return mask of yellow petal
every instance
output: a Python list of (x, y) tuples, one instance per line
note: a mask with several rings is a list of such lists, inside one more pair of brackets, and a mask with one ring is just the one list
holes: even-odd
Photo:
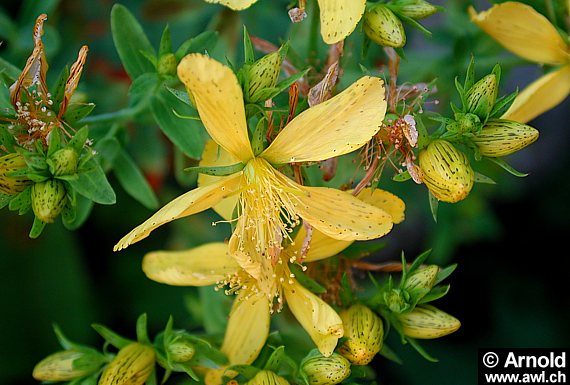
[(557, 64), (566, 63), (570, 60), (569, 49), (555, 28), (548, 19), (536, 11), (531, 6), (516, 2), (508, 2), (496, 5), (486, 11), (478, 13), (470, 6), (469, 11), (472, 21), (504, 47), (515, 54), (528, 60), (540, 63)]
[(339, 315), (325, 302), (301, 285), (295, 279), (293, 284), (284, 285), (284, 292), (288, 306), (301, 325), (307, 332), (322, 354), (327, 357), (331, 355), (335, 348), (338, 340), (344, 333), (342, 321)]
[(270, 322), (269, 303), (265, 294), (255, 294), (248, 292), (242, 290), (234, 302), (230, 315), (224, 339), (221, 350), (228, 358), (230, 365), (245, 364), (251, 364), (256, 358), (264, 345), (268, 335)]
[(522, 92), (518, 94), (514, 102), (502, 118), (516, 121), (521, 123), (525, 123), (531, 120), (554, 107), (563, 101), (570, 93), (570, 65), (567, 65), (557, 70), (549, 73), (541, 77), (525, 88)]
[(336, 189), (321, 187), (313, 187), (299, 186), (308, 194), (298, 197), (300, 203), (297, 207), (298, 213), (302, 218), (317, 230), (332, 238), (342, 240), (365, 240), (378, 238), (386, 234), (391, 230), (393, 225), (391, 216), (383, 210), (366, 203), (347, 193)]
[(205, 127), (212, 138), (225, 149), (244, 163), (254, 156), (249, 142), (242, 91), (237, 79), (231, 69), (212, 59), (202, 54), (189, 54), (183, 58), (178, 66), (178, 76), (185, 85), (189, 93), (193, 95), (198, 112)]
[[(365, 202), (383, 210), (392, 217), (392, 222), (397, 224), (402, 222), (404, 219), (405, 204), (402, 200), (393, 194), (380, 189), (376, 189), (364, 188), (356, 197)], [(303, 261), (310, 262), (324, 259), (338, 254), (351, 245), (353, 241), (347, 241), (334, 239), (317, 230), (313, 230), (311, 238), (310, 246)], [(286, 250), (293, 255), (298, 255), (301, 250), (304, 238), (306, 237), (306, 231), (303, 226), (297, 234), (294, 245), (291, 246)], [(351, 189), (345, 193), (352, 193)]]
[(180, 251), (158, 251), (147, 253), (144, 258), (142, 264), (142, 268), (147, 277), (157, 282), (178, 286), (203, 286), (212, 285), (219, 281), (223, 280), (230, 274), (236, 271), (239, 267), (232, 257), (228, 253), (228, 247), (226, 243), (210, 243), (191, 249)]
[[(235, 164), (239, 162), (239, 160), (221, 147), (214, 141), (211, 140), (206, 143), (199, 165), (204, 167), (227, 166)], [(238, 200), (239, 195), (233, 195), (223, 200), (213, 208), (221, 217), (228, 221), (232, 219), (233, 212)], [(204, 186), (215, 182), (224, 177), (203, 174), (199, 174), (197, 182), (198, 186)]]
[(306, 110), (294, 119), (282, 130), (271, 144), (260, 156), (275, 164), (282, 164), (292, 162), (318, 161), (342, 155), (358, 149), (368, 142), (377, 132), (381, 126), (386, 111), (385, 92), (382, 79), (366, 76), (360, 79), (345, 90), (331, 99)]
[(242, 176), (241, 172), (226, 177), (213, 184), (202, 187), (199, 187), (180, 196), (171, 201), (152, 216), (121, 239), (114, 247), (114, 251), (118, 251), (145, 238), (155, 229), (160, 226), (176, 219), (191, 215), (205, 210), (220, 202), (221, 200), (235, 192), (239, 189)]
[(354, 31), (365, 10), (366, 0), (318, 0), (320, 10), (321, 32), (322, 37), (325, 43), (330, 44), (334, 44), (344, 39)]
[(204, 0), (209, 3), (220, 4), (221, 4), (233, 10), (241, 10), (245, 9), (249, 7), (257, 1), (258, 0)]

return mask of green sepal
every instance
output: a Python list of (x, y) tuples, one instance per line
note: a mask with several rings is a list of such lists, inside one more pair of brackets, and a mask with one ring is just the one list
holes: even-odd
[(447, 294), (450, 288), (450, 285), (448, 284), (449, 285), (437, 286), (433, 288), (422, 298), (416, 303), (420, 304), (423, 304), (431, 302), (440, 298), (441, 298)]
[(86, 126), (78, 130), (68, 143), (67, 146), (73, 148), (77, 153), (81, 153), (82, 150), (88, 138), (89, 131), (87, 127)]
[(137, 341), (144, 344), (151, 345), (151, 344), (150, 340), (148, 336), (147, 325), (147, 315), (148, 314), (144, 313), (137, 318), (136, 325), (136, 329)]
[(428, 361), (432, 362), (436, 362), (440, 361), (438, 359), (433, 357), (425, 351), (421, 345), (414, 339), (412, 338), (406, 337), (407, 342), (425, 359)]
[(61, 346), (64, 350), (75, 349), (79, 349), (83, 348), (83, 346), (79, 344), (77, 344), (68, 339), (63, 333), (61, 329), (57, 324), (53, 324), (52, 327), (58, 341)]
[(295, 74), (279, 83), (275, 87), (267, 88), (261, 90), (256, 94), (256, 98), (260, 100), (267, 100), (273, 98), (282, 92), (287, 89), (295, 82), (301, 78), (306, 75), (310, 68), (308, 68)]
[(65, 227), (74, 222), (76, 217), (76, 202), (75, 204), (77, 193), (76, 195), (75, 190), (66, 187), (68, 194), (68, 199), (61, 213), (61, 217)]
[(280, 376), (289, 378), (293, 377), (297, 374), (298, 370), (297, 364), (295, 362), (290, 356), (285, 353), (285, 346), (280, 346), (273, 351), (269, 357), (263, 368), (265, 370), (271, 371)]
[[(475, 73), (474, 56), (472, 55), (466, 72), (466, 76), (463, 87), (464, 90), (470, 90), (474, 84), (475, 82)], [(464, 103), (464, 107), (466, 107)]]
[(379, 353), (381, 355), (385, 358), (389, 360), (398, 364), (402, 365), (403, 363), (402, 359), (390, 348), (388, 347), (386, 343), (384, 343)]
[(507, 111), (514, 101), (518, 93), (518, 89), (509, 95), (505, 95), (499, 98), (494, 105), (492, 110), (490, 114), (489, 113), (489, 118), (499, 118)]
[(158, 60), (154, 52), (147, 51), (145, 50), (141, 50), (140, 53), (148, 62), (152, 64), (152, 65), (156, 70), (158, 67)]
[(73, 103), (72, 105), (71, 103), (63, 116), (63, 120), (72, 126), (79, 121), (86, 117), (92, 112), (95, 107), (95, 103)]
[(290, 269), (299, 283), (304, 287), (312, 292), (316, 294), (323, 294), (327, 292), (327, 289), (314, 280), (308, 276), (303, 272), (302, 267), (296, 264), (289, 264)]
[(411, 179), (411, 174), (410, 176), (409, 171), (406, 170), (402, 172), (397, 174), (392, 177), (392, 180), (396, 182), (404, 182)]
[[(462, 107), (461, 111), (466, 113), (467, 105), (465, 95), (465, 88), (460, 84), (459, 79), (458, 77), (455, 77), (454, 81), (456, 89), (460, 97)], [(456, 113), (458, 112), (453, 112)]]
[[(421, 24), (419, 22), (412, 18), (402, 14), (401, 12), (396, 11), (392, 8), (391, 10), (396, 14), (398, 18), (407, 23), (412, 27), (418, 30), (423, 33), (426, 37), (431, 37), (432, 33)], [(386, 5), (389, 6), (389, 4)]]
[(46, 225), (47, 224), (36, 217), (34, 217), (34, 219), (32, 227), (30, 231), (29, 236), (31, 239), (35, 239), (39, 237), (43, 231)]
[(30, 210), (32, 202), (31, 201), (31, 186), (28, 186), (27, 188), (18, 194), (12, 197), (10, 201), (8, 206), (10, 211), (18, 211), (18, 215), (22, 215)]
[(172, 41), (170, 29), (168, 24), (167, 24), (164, 29), (161, 38), (159, 46), (158, 56), (159, 58), (167, 54), (172, 53)]
[(255, 58), (254, 54), (253, 47), (249, 34), (245, 25), (244, 25), (243, 29), (243, 33), (244, 55), (244, 63), (247, 64), (252, 64), (255, 62)]
[[(62, 217), (64, 227), (69, 230), (75, 230), (79, 228), (87, 219), (93, 207), (94, 203), (87, 198), (81, 195), (76, 195), (76, 203), (74, 207), (75, 216), (72, 221), (68, 222), (65, 217)], [(71, 189), (68, 189), (68, 195), (75, 195), (75, 190)]]
[(251, 142), (252, 149), (255, 156), (257, 156), (262, 153), (265, 149), (267, 145), (267, 141), (266, 134), (268, 126), (266, 124), (266, 120), (267, 119), (263, 118), (258, 121)]
[(519, 177), (525, 177), (529, 175), (528, 173), (525, 173), (518, 171), (501, 158), (489, 157), (483, 157), (486, 159), (496, 164), (514, 176)]
[(453, 264), (451, 265), (446, 267), (439, 270), (436, 276), (436, 281), (435, 279), (434, 285), (436, 285), (440, 283), (450, 275), (451, 275), (456, 268), (457, 268), (457, 264)]
[(491, 178), (478, 172), (475, 172), (474, 181), (475, 183), (490, 184), (496, 184), (496, 182)]
[(65, 89), (67, 81), (69, 77), (69, 67), (65, 66), (62, 70), (55, 84), (50, 88), (52, 96), (51, 97), (52, 103), (53, 103), (51, 107), (53, 111), (59, 112), (60, 106), (65, 94)]
[(135, 342), (135, 341), (125, 338), (114, 332), (110, 329), (100, 324), (91, 324), (92, 328), (109, 344), (119, 349), (120, 349)]
[(159, 205), (158, 199), (141, 170), (126, 151), (120, 151), (115, 157), (113, 163), (113, 171), (119, 182), (128, 194), (148, 209), (155, 210)]
[(438, 210), (439, 202), (432, 193), (428, 191), (428, 196), (430, 208), (431, 213), (434, 220), (437, 224), (437, 214)]
[(417, 270), (427, 259), (430, 255), (433, 249), (428, 249), (417, 256), (412, 264), (409, 268), (406, 267), (407, 265), (403, 251), (401, 256), (402, 260), (402, 279), (400, 287), (402, 287), (402, 283), (406, 280), (408, 274), (410, 274)]
[(192, 172), (196, 172), (208, 175), (217, 176), (224, 176), (231, 175), (235, 173), (240, 172), (245, 166), (242, 162), (231, 165), (225, 166), (214, 166), (210, 167), (206, 166), (197, 166), (185, 168), (184, 171)]
[(175, 96), (179, 100), (191, 107), (193, 107), (193, 105), (191, 101), (187, 92), (185, 91), (180, 90), (176, 89), (166, 86), (166, 89)]
[(7, 195), (3, 194), (0, 193), (0, 209), (1, 209), (8, 205), (12, 197), (11, 195)]

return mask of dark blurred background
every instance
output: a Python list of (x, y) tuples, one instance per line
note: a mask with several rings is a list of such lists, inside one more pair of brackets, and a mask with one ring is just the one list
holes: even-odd
[[(424, 343), (424, 347), (441, 361), (429, 363), (392, 335), (387, 342), (406, 362), (401, 366), (378, 357), (373, 361), (380, 385), (439, 385), (476, 384), (478, 347), (566, 347), (570, 345), (569, 263), (565, 239), (569, 232), (569, 121), (569, 100), (530, 123), (540, 130), (539, 141), (508, 159), (514, 167), (530, 174), (525, 178), (517, 178), (481, 161), (473, 167), (496, 180), (498, 185), (476, 185), (469, 199), (454, 205), (440, 204), (438, 224), (432, 220), (424, 187), (387, 181), (381, 186), (400, 195), (407, 203), (407, 220), (387, 236), (388, 247), (372, 258), (379, 261), (398, 260), (401, 249), (410, 258), (429, 248), (433, 248), (431, 263), (460, 265), (448, 281), (452, 291), (436, 305), (463, 321), (461, 329), (449, 337)], [(207, 212), (173, 223), (122, 253), (112, 253), (112, 246), (120, 237), (151, 214), (117, 186), (117, 205), (95, 207), (87, 223), (76, 232), (68, 232), (59, 223), (49, 226), (37, 241), (27, 237), (32, 220), (30, 214), (20, 217), (4, 208), (0, 213), (0, 384), (34, 384), (31, 374), (34, 363), (59, 348), (50, 325), (57, 323), (72, 340), (100, 347), (101, 341), (90, 327), (92, 322), (102, 323), (127, 336), (134, 337), (134, 324), (139, 313), (148, 312), (150, 333), (158, 332), (172, 313), (178, 327), (197, 329), (201, 321), (187, 310), (196, 308), (197, 289), (162, 286), (146, 279), (140, 268), (141, 257), (148, 251), (163, 248), (181, 248), (224, 238), (230, 230), (223, 226), (209, 227), (216, 214)], [(3, 1), (0, 10), (0, 56), (21, 68), (32, 49), (31, 27), (41, 8), (49, 14), (44, 40), (51, 69), (48, 79), (53, 80), (63, 66), (74, 61), (80, 45), (89, 44), (90, 51), (79, 91), (96, 104), (95, 114), (113, 111), (128, 104), (127, 93), (130, 82), (119, 61), (110, 34), (109, 17), (113, 1), (46, 1)], [(540, 68), (508, 54), (470, 23), (466, 14), (467, 1), (446, 1), (447, 12), (428, 19), (425, 24), (434, 32), (431, 40), (408, 28), (407, 62), (403, 60), (400, 78), (410, 82), (429, 81), (437, 77), (439, 108), (444, 113), (453, 94), (453, 77), (464, 73), (471, 52), (476, 55), (478, 76), (488, 73), (497, 60), (504, 64), (504, 93), (523, 86), (540, 75)], [(232, 60), (239, 56), (239, 49), (229, 48), (241, 39), (241, 24), (245, 23), (251, 33), (277, 44), (289, 34), (289, 22), (285, 10), (288, 1), (260, 0), (259, 4), (238, 16), (197, 0), (122, 1), (139, 19), (155, 48), (165, 24), (170, 23), (175, 46), (207, 28), (218, 28), (224, 40), (219, 49)], [(164, 204), (193, 182), (174, 177), (171, 146), (144, 117), (126, 125), (133, 138), (130, 149)], [(359, 60), (360, 38), (358, 31), (347, 42), (347, 52), (353, 63), (346, 66), (346, 79), (357, 77), (358, 60), (370, 68), (382, 68), (386, 58), (374, 47), (366, 60)], [(302, 26), (291, 33), (293, 49), (304, 50)], [(321, 55), (326, 47), (318, 46)], [(111, 175), (112, 186), (118, 185)]]

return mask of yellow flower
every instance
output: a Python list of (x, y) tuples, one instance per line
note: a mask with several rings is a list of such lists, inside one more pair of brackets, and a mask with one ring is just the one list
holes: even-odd
[(383, 210), (365, 203), (349, 194), (331, 188), (302, 186), (292, 181), (273, 166), (293, 162), (319, 161), (351, 152), (367, 143), (380, 127), (385, 113), (384, 88), (381, 78), (363, 77), (339, 95), (300, 114), (283, 129), (267, 149), (255, 156), (249, 141), (242, 92), (236, 77), (229, 68), (203, 55), (191, 54), (183, 59), (178, 68), (178, 75), (194, 98), (201, 120), (214, 141), (244, 167), (241, 171), (216, 179), (211, 183), (203, 185), (176, 198), (120, 240), (114, 249), (120, 250), (146, 237), (156, 228), (170, 221), (203, 211), (231, 196), (237, 196), (237, 208), (236, 229), (230, 240), (230, 253), (247, 272), (263, 283), (271, 278), (273, 271), (271, 258), (281, 248), (282, 240), (289, 240), (292, 227), (299, 225), (301, 220), (332, 238), (346, 241), (373, 239), (384, 235), (392, 229), (391, 216)]
[[(228, 357), (230, 365), (251, 363), (257, 356), (263, 346), (269, 332), (270, 315), (274, 301), (278, 310), (282, 306), (285, 299), (291, 311), (310, 336), (323, 355), (328, 356), (333, 352), (338, 340), (343, 334), (342, 321), (337, 313), (327, 304), (300, 284), (290, 270), (288, 264), (298, 261), (301, 257), (301, 250), (306, 231), (303, 227), (296, 236), (294, 244), (282, 250), (276, 258), (270, 279), (263, 281), (258, 280), (239, 266), (224, 243), (210, 243), (185, 251), (160, 251), (148, 253), (143, 259), (143, 270), (149, 278), (162, 283), (181, 286), (204, 286), (216, 284), (220, 287), (228, 285), (227, 294), (238, 293), (231, 312), (225, 337), (221, 349)], [(393, 222), (398, 223), (404, 219), (404, 203), (394, 195), (379, 189), (365, 189), (359, 194), (359, 198), (388, 212)], [(310, 246), (304, 257), (305, 262), (317, 261), (337, 254), (353, 242), (331, 239), (318, 230), (313, 230)]]
[[(322, 37), (325, 43), (330, 44), (334, 44), (339, 42), (349, 36), (355, 29), (365, 10), (366, 4), (366, 0), (318, 0), (320, 12), (321, 32)], [(258, 0), (204, 0), (210, 3), (214, 3), (221, 4), (235, 10), (242, 10), (248, 8)]]
[(570, 94), (570, 48), (546, 17), (534, 10), (531, 6), (516, 2), (507, 2), (495, 5), (486, 11), (478, 13), (470, 6), (471, 19), (488, 34), (508, 50), (525, 59), (535, 62), (558, 66), (555, 70), (539, 78), (524, 89), (517, 97), (512, 105), (502, 118), (525, 123), (561, 103)]
[(67, 132), (61, 120), (66, 111), (72, 96), (78, 84), (86, 58), (88, 50), (87, 46), (81, 46), (77, 61), (71, 66), (69, 75), (64, 88), (64, 94), (57, 111), (53, 111), (53, 102), (46, 83), (46, 77), (48, 66), (43, 43), (41, 38), (43, 34), (43, 24), (47, 19), (47, 14), (41, 14), (37, 19), (33, 30), (34, 49), (18, 79), (10, 88), (10, 100), (16, 112), (16, 120), (10, 120), (14, 127), (14, 133), (19, 144), (25, 147), (31, 147), (34, 140), (41, 140), (45, 146), (49, 135), (54, 127), (58, 127), (65, 132)]

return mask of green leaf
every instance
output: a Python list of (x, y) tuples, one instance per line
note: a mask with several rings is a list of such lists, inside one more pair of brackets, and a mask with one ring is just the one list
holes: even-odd
[(516, 91), (508, 95), (503, 96), (496, 101), (488, 118), (500, 118), (509, 108), (515, 99), (518, 94), (518, 89)]
[(195, 110), (180, 100), (165, 87), (161, 87), (160, 91), (152, 101), (151, 106), (151, 110), (156, 121), (166, 136), (181, 150), (188, 156), (195, 159), (199, 159), (207, 139), (202, 123), (194, 120), (182, 119), (176, 116), (174, 111), (185, 116), (196, 116), (197, 114)]
[(73, 148), (77, 153), (81, 153), (82, 150), (88, 138), (89, 132), (88, 128), (87, 127), (83, 127), (75, 133), (75, 134), (69, 142), (67, 146)]
[(64, 227), (69, 230), (75, 230), (79, 228), (87, 219), (93, 207), (94, 203), (87, 198), (81, 195), (77, 195), (76, 199), (75, 210), (75, 216), (73, 220), (69, 222), (64, 219), (66, 218), (62, 216)]
[(141, 50), (140, 53), (143, 57), (151, 63), (155, 70), (157, 69), (158, 64), (158, 60), (154, 52), (152, 52)]
[(183, 57), (189, 53), (194, 52), (203, 52), (209, 48), (213, 49), (217, 40), (218, 32), (214, 31), (206, 31), (193, 38), (186, 40), (177, 50), (175, 54), (177, 61), (180, 61)]
[(12, 197), (11, 195), (7, 195), (3, 194), (0, 193), (0, 209), (1, 209), (8, 205)]
[(274, 87), (262, 89), (255, 94), (256, 100), (267, 100), (273, 98), (279, 94), (287, 89), (295, 82), (306, 75), (310, 68), (304, 70), (295, 74), (279, 83)]
[(150, 345), (151, 344), (150, 340), (148, 336), (147, 325), (147, 316), (145, 312), (138, 317), (136, 324), (136, 333), (138, 342), (144, 343)]
[(95, 103), (74, 103), (70, 104), (63, 116), (63, 120), (69, 124), (73, 126), (77, 122), (81, 120), (87, 116), (92, 112), (95, 107)]
[(389, 360), (399, 364), (403, 364), (403, 362), (401, 358), (390, 348), (384, 343), (380, 352), (378, 353)]
[(309, 277), (303, 272), (302, 267), (296, 264), (289, 264), (290, 269), (299, 283), (304, 287), (312, 292), (316, 294), (322, 294), (327, 292), (327, 289), (311, 278)]
[(293, 376), (297, 373), (298, 368), (294, 360), (289, 356), (285, 352), (285, 346), (280, 346), (274, 350), (264, 366), (264, 370), (271, 371), (282, 377)]
[(438, 362), (439, 360), (433, 357), (427, 353), (415, 339), (407, 337), (406, 339), (415, 350), (424, 358), (428, 361), (433, 362)]
[(79, 171), (77, 180), (69, 180), (70, 185), (80, 194), (90, 199), (96, 203), (103, 204), (114, 204), (116, 201), (116, 196), (105, 175), (105, 174), (95, 159), (91, 158), (86, 163)]
[(119, 4), (115, 4), (112, 9), (111, 14), (111, 29), (115, 46), (122, 63), (130, 78), (134, 80), (142, 74), (155, 71), (154, 67), (141, 53), (140, 51), (155, 52), (140, 24), (127, 8)]
[(159, 207), (158, 199), (140, 169), (129, 155), (124, 151), (120, 151), (116, 156), (113, 163), (114, 165), (113, 170), (119, 182), (128, 194), (147, 208), (153, 210)]
[(81, 347), (81, 345), (75, 343), (68, 339), (63, 333), (58, 325), (54, 324), (52, 326), (57, 339), (60, 345), (66, 350), (77, 348)]
[(529, 175), (528, 173), (519, 172), (511, 166), (505, 161), (501, 158), (487, 157), (484, 158), (487, 159), (496, 164), (511, 174), (517, 177), (525, 177)]
[(20, 6), (20, 13), (19, 15), (20, 25), (33, 24), (38, 16), (43, 13), (50, 15), (54, 12), (61, 0), (43, 0), (39, 2), (34, 0), (24, 0)]
[(216, 291), (211, 287), (199, 287), (198, 290), (202, 306), (203, 316), (203, 324), (207, 334), (223, 334), (226, 328), (229, 311), (231, 304), (231, 299), (222, 292), (224, 291)]
[(466, 76), (463, 88), (465, 91), (469, 91), (472, 87), (474, 85), (475, 73), (474, 66), (475, 68), (474, 61), (474, 56), (472, 55), (466, 72)]
[[(245, 378), (249, 380), (253, 378), (260, 370), (260, 369), (250, 365), (245, 364), (242, 364), (238, 365), (232, 365), (226, 369), (229, 370), (234, 371), (245, 377)], [(227, 381), (223, 381), (224, 384)]]
[(450, 285), (445, 285), (441, 286), (437, 286), (431, 289), (430, 292), (418, 301), (418, 304), (422, 304), (430, 302), (438, 299), (446, 295), (450, 289)]
[(193, 107), (192, 103), (187, 92), (185, 91), (180, 90), (176, 89), (166, 86), (166, 89), (170, 92), (186, 105)]
[(436, 276), (436, 281), (435, 279), (434, 285), (437, 285), (453, 273), (453, 271), (457, 268), (457, 264), (453, 264), (451, 265), (439, 270)]
[(50, 88), (52, 95), (51, 99), (53, 103), (52, 109), (59, 112), (60, 106), (65, 94), (65, 89), (67, 81), (69, 77), (69, 67), (65, 66), (62, 70), (55, 84)]
[(340, 298), (342, 302), (343, 306), (348, 307), (352, 304), (354, 300), (354, 296), (353, 289), (352, 289), (350, 281), (346, 272), (344, 272), (341, 279), (341, 283)]
[(144, 103), (149, 100), (159, 91), (158, 87), (160, 86), (161, 82), (157, 73), (147, 73), (138, 77), (131, 85), (128, 92), (130, 106), (135, 106)]
[(243, 30), (243, 34), (244, 54), (244, 60), (245, 64), (252, 64), (255, 62), (255, 58), (252, 43), (249, 34), (245, 25), (244, 24)]
[(167, 24), (164, 29), (160, 40), (158, 56), (159, 58), (167, 54), (172, 53), (172, 42), (170, 29), (168, 24)]

